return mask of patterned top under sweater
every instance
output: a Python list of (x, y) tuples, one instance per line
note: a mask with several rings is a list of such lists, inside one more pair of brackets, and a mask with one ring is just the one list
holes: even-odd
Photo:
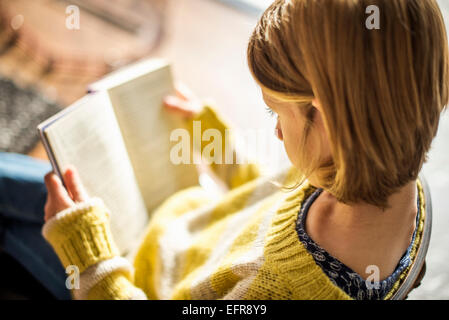
[(305, 222), (309, 208), (317, 197), (322, 193), (323, 189), (317, 189), (304, 201), (298, 215), (297, 224), (296, 229), (300, 240), (304, 245), (307, 250), (311, 253), (316, 263), (330, 279), (332, 283), (339, 287), (354, 299), (361, 300), (378, 300), (383, 299), (390, 290), (400, 275), (411, 263), (410, 254), (417, 230), (420, 217), (420, 205), (418, 196), (418, 211), (416, 219), (416, 226), (411, 243), (397, 265), (394, 272), (388, 277), (378, 283), (371, 281), (365, 281), (361, 276), (332, 256), (311, 239), (308, 235), (305, 229)]

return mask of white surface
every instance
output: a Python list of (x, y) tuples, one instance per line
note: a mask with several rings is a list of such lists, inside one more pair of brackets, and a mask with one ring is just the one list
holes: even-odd
[(254, 6), (263, 10), (267, 8), (273, 1), (274, 0), (240, 0), (240, 1), (248, 4)]

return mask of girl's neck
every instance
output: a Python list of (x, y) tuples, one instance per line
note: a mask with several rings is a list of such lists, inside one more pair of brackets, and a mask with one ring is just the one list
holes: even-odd
[(306, 230), (312, 239), (333, 256), (341, 261), (353, 270), (363, 276), (368, 265), (377, 265), (380, 269), (380, 278), (384, 279), (393, 272), (398, 262), (410, 243), (416, 226), (417, 202), (416, 182), (411, 182), (402, 188), (388, 199), (390, 207), (386, 210), (364, 203), (349, 205), (338, 202), (334, 196), (324, 190), (312, 204), (307, 215), (306, 224)]
[(370, 204), (365, 203), (349, 204), (345, 204), (337, 201), (336, 198), (326, 191), (323, 191), (322, 197), (322, 201), (327, 202), (333, 215), (339, 216), (339, 220), (348, 225), (370, 225), (373, 223), (378, 223), (381, 219), (386, 219), (390, 221), (399, 221), (410, 218), (410, 215), (416, 215), (417, 209), (417, 193), (416, 182), (410, 182), (399, 190), (398, 192), (390, 196), (388, 200), (389, 208), (383, 210), (380, 208)]

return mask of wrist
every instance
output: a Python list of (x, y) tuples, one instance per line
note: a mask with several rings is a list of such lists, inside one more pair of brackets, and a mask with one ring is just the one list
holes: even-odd
[(113, 240), (109, 224), (109, 213), (101, 199), (93, 198), (85, 202), (77, 204), (58, 213), (46, 222), (43, 227), (42, 232), (43, 236), (52, 246), (64, 266), (74, 265), (82, 272), (92, 265), (120, 254)]

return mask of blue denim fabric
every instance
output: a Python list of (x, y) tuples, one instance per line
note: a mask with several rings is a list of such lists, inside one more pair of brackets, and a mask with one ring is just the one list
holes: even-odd
[(44, 175), (51, 170), (50, 164), (24, 155), (0, 152), (0, 248), (19, 262), (26, 269), (46, 288), (58, 299), (70, 299), (70, 294), (65, 285), (66, 276), (65, 271), (59, 259), (47, 241), (41, 236), (41, 231), (44, 221), (44, 206), (47, 192), (44, 183)]

